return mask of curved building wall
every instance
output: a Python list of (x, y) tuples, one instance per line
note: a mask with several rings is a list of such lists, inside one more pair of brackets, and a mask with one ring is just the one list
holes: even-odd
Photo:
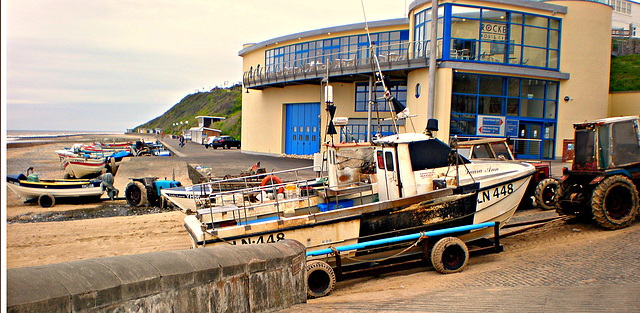
[[(508, 136), (517, 140), (516, 151), (523, 158), (553, 158), (562, 153), (562, 140), (573, 137), (572, 123), (607, 117), (611, 10), (610, 6), (588, 1), (550, 1), (459, 0), (441, 1), (440, 28), (437, 44), (438, 68), (436, 73), (434, 117), (439, 120), (439, 131), (436, 135), (445, 142), (455, 135), (463, 137)], [(254, 45), (246, 46), (239, 54), (243, 57), (244, 83), (249, 93), (243, 93), (243, 150), (247, 152), (277, 154), (302, 154), (288, 148), (306, 138), (319, 139), (311, 144), (319, 150), (328, 121), (320, 82), (329, 73), (328, 82), (333, 86), (336, 115), (350, 118), (346, 128), (364, 138), (367, 114), (363, 109), (367, 104), (371, 64), (361, 64), (362, 42), (356, 41), (358, 52), (353, 55), (353, 36), (365, 35), (364, 24), (353, 24), (279, 37)], [(427, 109), (429, 85), (428, 50), (431, 46), (428, 17), (431, 1), (413, 1), (406, 19), (376, 22), (371, 32), (405, 31), (409, 36), (399, 53), (387, 51), (379, 57), (383, 73), (393, 81), (394, 97), (403, 100), (415, 118), (400, 122), (400, 131), (422, 132), (427, 122)], [(322, 53), (343, 53), (316, 59), (301, 59), (309, 53), (299, 43), (321, 42), (333, 45)], [(391, 126), (381, 126), (382, 133), (391, 131)], [(265, 70), (265, 60), (274, 65)], [(383, 118), (389, 117), (389, 112), (381, 112)], [(256, 72), (259, 63), (263, 68)]]
[[(553, 1), (553, 2), (567, 7), (569, 12), (563, 19), (563, 27), (561, 63), (561, 71), (571, 74), (570, 80), (560, 82), (560, 98), (558, 112), (558, 121), (559, 125), (556, 146), (557, 156), (562, 150), (562, 139), (573, 138), (574, 132), (572, 124), (607, 117), (609, 90), (611, 46), (611, 21), (612, 9), (607, 5), (594, 2), (578, 1)], [(563, 100), (567, 95), (570, 101)]]

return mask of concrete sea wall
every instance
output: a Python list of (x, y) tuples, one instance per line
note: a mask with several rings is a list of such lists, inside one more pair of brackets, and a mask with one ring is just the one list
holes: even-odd
[(7, 269), (7, 312), (270, 312), (280, 310), (306, 301), (305, 247), (296, 241), (286, 240), (271, 244), (227, 246), (93, 259), (34, 267)]

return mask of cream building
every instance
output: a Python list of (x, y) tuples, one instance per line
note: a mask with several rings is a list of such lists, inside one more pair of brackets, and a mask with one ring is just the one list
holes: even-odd
[[(431, 1), (417, 0), (410, 4), (407, 18), (370, 22), (368, 37), (364, 23), (339, 26), (288, 35), (245, 46), (239, 53), (243, 60), (243, 112), (242, 135), (244, 152), (266, 154), (290, 154), (309, 155), (319, 151), (322, 143), (331, 139), (326, 133), (328, 122), (323, 86), (328, 83), (333, 89), (333, 102), (337, 108), (335, 116), (348, 118), (346, 125), (337, 127), (340, 135), (334, 135), (334, 141), (367, 141), (371, 136), (391, 134), (395, 128), (387, 103), (381, 100), (383, 87), (372, 79), (372, 54), (376, 56), (382, 71), (389, 80), (391, 94), (406, 105), (413, 117), (397, 122), (401, 132), (423, 132), (430, 114), (439, 121), (438, 138), (447, 142), (454, 136), (469, 138), (486, 137), (509, 137), (515, 140), (515, 151), (520, 158), (549, 159), (561, 156), (563, 140), (573, 138), (573, 123), (606, 117), (610, 114), (608, 88), (609, 80), (612, 7), (606, 4), (588, 1), (451, 0), (439, 2), (437, 38), (430, 38), (430, 27), (433, 14)], [(436, 59), (433, 108), (429, 109), (429, 56), (435, 46)], [(374, 108), (370, 114), (368, 107), (370, 94), (376, 101), (380, 118)]]

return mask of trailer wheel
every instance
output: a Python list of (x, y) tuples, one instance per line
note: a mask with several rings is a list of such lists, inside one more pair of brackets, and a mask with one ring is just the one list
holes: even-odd
[(135, 181), (128, 184), (125, 190), (125, 197), (129, 205), (137, 207), (147, 205), (147, 194), (146, 189), (142, 183)]
[(38, 203), (41, 207), (45, 208), (49, 208), (54, 206), (55, 204), (55, 197), (49, 194), (43, 194), (38, 197)]
[(310, 261), (306, 263), (307, 277), (307, 294), (308, 298), (316, 298), (325, 296), (332, 292), (335, 286), (336, 280), (335, 274), (331, 266), (325, 262), (321, 261)]
[(434, 246), (431, 253), (431, 262), (437, 272), (444, 274), (449, 274), (462, 271), (466, 266), (468, 261), (469, 255), (468, 249), (465, 243), (461, 240), (455, 237), (446, 237), (439, 240)]
[(548, 178), (541, 181), (536, 187), (534, 195), (536, 205), (540, 208), (544, 210), (550, 210), (555, 209), (557, 200), (556, 192), (559, 186), (558, 180), (552, 178)]
[(609, 229), (616, 229), (625, 227), (631, 224), (635, 219), (638, 213), (638, 192), (635, 186), (631, 180), (623, 176), (617, 175), (606, 178), (594, 189), (591, 200), (593, 217), (600, 226)]

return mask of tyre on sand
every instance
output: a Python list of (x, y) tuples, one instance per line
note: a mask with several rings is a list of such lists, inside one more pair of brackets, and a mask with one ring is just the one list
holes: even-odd
[(52, 195), (48, 194), (43, 194), (38, 197), (38, 203), (41, 207), (45, 208), (49, 208), (54, 206), (55, 204), (55, 199)]
[(556, 208), (556, 204), (557, 200), (556, 192), (559, 187), (559, 184), (557, 180), (552, 178), (548, 178), (541, 181), (536, 187), (534, 195), (535, 203), (538, 207), (544, 210), (551, 210)]
[(638, 213), (638, 192), (635, 186), (631, 180), (624, 176), (617, 175), (606, 178), (596, 186), (592, 194), (591, 201), (591, 207), (594, 220), (602, 227), (608, 229), (615, 229), (627, 227), (634, 221)]
[(435, 270), (443, 274), (449, 274), (463, 271), (468, 262), (469, 256), (468, 248), (464, 242), (458, 238), (454, 237), (446, 237), (439, 240), (433, 247), (431, 253), (431, 261)]
[(336, 283), (336, 276), (331, 266), (325, 262), (315, 260), (317, 261), (308, 261), (306, 264), (307, 276), (307, 298), (316, 298), (325, 296), (332, 292)]
[(127, 186), (125, 190), (125, 197), (129, 205), (137, 207), (147, 205), (147, 194), (145, 186), (141, 182), (135, 181), (134, 182), (130, 182)]

